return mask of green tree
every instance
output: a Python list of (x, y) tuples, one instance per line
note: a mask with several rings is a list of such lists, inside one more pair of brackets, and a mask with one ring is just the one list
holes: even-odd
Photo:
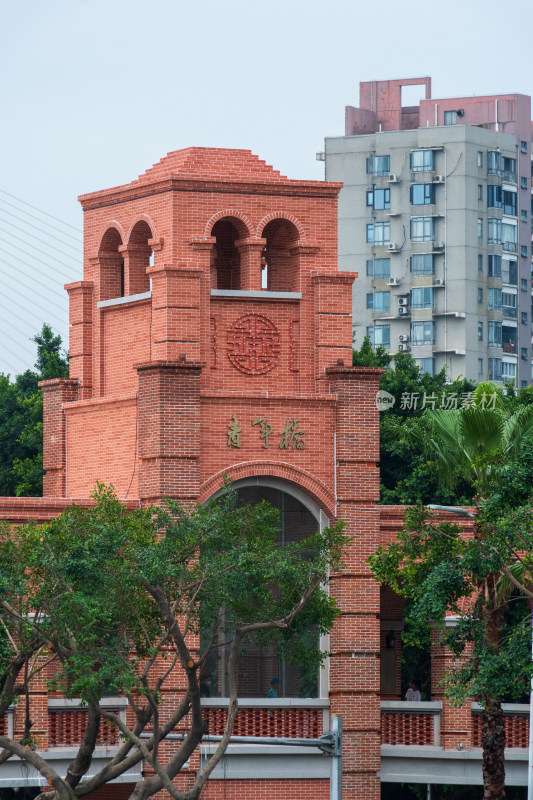
[(27, 370), (15, 378), (13, 383), (8, 376), (0, 374), (0, 495), (9, 496), (42, 496), (42, 478), (43, 474), (42, 459), (43, 403), (42, 393), (38, 387), (38, 381), (46, 379), (68, 376), (68, 358), (62, 350), (61, 336), (55, 336), (50, 326), (44, 324), (41, 331), (33, 339), (37, 346), (36, 372)]
[[(344, 537), (341, 523), (285, 548), (277, 545), (279, 513), (266, 504), (242, 505), (229, 486), (216, 501), (186, 510), (171, 501), (167, 506), (127, 511), (108, 487), (97, 487), (94, 508), (73, 507), (46, 525), (20, 527), (0, 538), (0, 629), (9, 633), (0, 650), (0, 714), (31, 688), (32, 680), (50, 658), (55, 659), (56, 672), (50, 688), (58, 687), (67, 698), (78, 698), (87, 707), (87, 722), (83, 740), (65, 775), (58, 774), (52, 761), (6, 736), (0, 736), (1, 760), (17, 755), (52, 782), (57, 800), (80, 799), (146, 759), (155, 773), (137, 782), (130, 800), (146, 799), (164, 787), (177, 800), (194, 800), (226, 750), (238, 707), (238, 663), (242, 645), (248, 641), (272, 645), (287, 658), (298, 658), (298, 663), (318, 668), (325, 654), (319, 652), (316, 638), (305, 635), (313, 625), (319, 635), (329, 630), (338, 611), (327, 590), (328, 575), (339, 570)], [(228, 650), (229, 709), (223, 739), (185, 794), (171, 783), (201, 741), (205, 730), (200, 699), (201, 670), (222, 639)], [(109, 765), (87, 778), (102, 719), (119, 728), (124, 737)], [(128, 726), (101, 702), (105, 690), (127, 696), (134, 724)], [(167, 760), (159, 757), (160, 743), (178, 727), (187, 733)], [(179, 695), (165, 693), (166, 681), (180, 669), (186, 689)], [(25, 739), (32, 741), (32, 722), (27, 717)], [(200, 625), (210, 634), (197, 640)]]
[[(469, 481), (474, 489), (473, 536), (464, 537), (459, 526), (441, 522), (421, 506), (406, 513), (404, 529), (396, 542), (379, 549), (370, 560), (376, 578), (409, 599), (409, 622), (414, 640), (431, 621), (437, 624), (449, 613), (461, 616), (456, 628), (442, 628), (442, 640), (455, 656), (455, 666), (446, 677), (447, 695), (459, 704), (473, 697), (483, 704), (483, 775), (485, 800), (500, 800), (505, 797), (504, 738), (501, 702), (510, 694), (521, 694), (531, 673), (529, 613), (515, 614), (512, 594), (503, 595), (499, 587), (504, 576), (521, 595), (531, 597), (531, 561), (519, 555), (533, 551), (533, 517), (529, 495), (530, 489), (523, 480), (527, 464), (516, 483), (508, 471), (521, 452), (523, 440), (533, 433), (533, 406), (523, 405), (511, 414), (507, 409), (503, 395), (490, 384), (480, 384), (475, 391), (475, 407), (453, 411), (428, 411), (425, 415), (424, 448), (432, 457), (441, 479), (452, 488), (460, 479)], [(517, 563), (526, 570), (527, 578), (516, 576)]]
[(448, 384), (445, 369), (434, 375), (422, 372), (410, 353), (400, 352), (391, 358), (382, 347), (373, 348), (367, 335), (360, 349), (353, 351), (353, 364), (357, 366), (382, 367), (387, 368), (380, 381), (380, 389), (389, 392), (395, 399), (395, 405), (380, 413), (380, 446), (381, 504), (413, 504), (419, 501), (446, 504), (454, 502), (465, 503), (472, 499), (471, 488), (463, 481), (452, 487), (446, 486), (439, 480), (433, 457), (424, 450), (418, 433), (422, 428), (424, 397), (429, 405), (435, 403), (437, 407), (442, 403), (442, 397), (455, 395), (460, 404), (464, 395), (474, 390), (475, 382), (460, 379)]

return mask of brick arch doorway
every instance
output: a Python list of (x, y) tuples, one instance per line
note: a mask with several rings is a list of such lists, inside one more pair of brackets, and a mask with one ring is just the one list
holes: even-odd
[[(273, 686), (280, 698), (327, 698), (329, 689), (327, 664), (316, 674), (305, 670), (296, 664), (290, 664), (280, 659), (273, 649), (250, 643), (244, 647), (239, 663), (239, 698), (267, 698), (273, 677), (280, 682)], [(301, 540), (330, 524), (323, 510), (306, 493), (296, 486), (280, 479), (258, 476), (237, 480), (232, 484), (243, 503), (256, 503), (264, 499), (280, 512), (278, 538), (280, 545)], [(227, 697), (227, 689), (224, 672), (225, 653), (222, 646), (206, 665), (203, 679), (204, 687), (207, 677), (209, 697)], [(322, 636), (317, 643), (322, 650), (327, 650), (329, 645), (328, 637)], [(222, 489), (212, 495), (215, 500)]]

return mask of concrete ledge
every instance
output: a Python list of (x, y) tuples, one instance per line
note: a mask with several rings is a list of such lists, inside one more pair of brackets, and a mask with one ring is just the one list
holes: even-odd
[(210, 293), (212, 297), (217, 297), (229, 299), (247, 299), (278, 300), (287, 300), (296, 301), (302, 299), (302, 292), (283, 292), (263, 290), (262, 291), (242, 290), (228, 290), (212, 289)]
[(100, 301), (96, 304), (98, 308), (105, 308), (127, 304), (151, 299), (152, 293), (153, 292), (149, 291), (143, 293), (110, 299), (104, 301)]
[[(482, 748), (474, 748), (470, 750), (445, 750), (439, 747), (423, 746), (381, 745), (381, 767), (379, 775), (383, 782), (398, 783), (419, 783), (471, 785), (482, 785)], [(505, 752), (506, 774), (506, 785), (527, 786), (528, 760), (528, 752), (526, 748), (507, 748)]]

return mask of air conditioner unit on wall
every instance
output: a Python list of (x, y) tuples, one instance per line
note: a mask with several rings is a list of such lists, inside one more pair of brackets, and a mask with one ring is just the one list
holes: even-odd
[(406, 344), (399, 344), (398, 347), (398, 351), (409, 351), (410, 349), (408, 345)]
[(390, 277), (386, 284), (389, 286), (396, 286), (400, 285), (400, 281), (395, 277)]
[(445, 182), (445, 176), (443, 175), (435, 175), (433, 182), (435, 183), (444, 184)]
[(398, 314), (401, 315), (405, 315), (408, 313), (408, 309), (404, 306), (399, 306), (398, 309)]
[(391, 183), (397, 183), (398, 181), (398, 177), (396, 174), (390, 173), (388, 177), (388, 182)]
[(435, 286), (444, 286), (444, 280), (442, 279), (435, 279)]
[(399, 342), (405, 343), (409, 341), (409, 336), (405, 334), (401, 334), (398, 336)]
[(433, 244), (433, 250), (443, 250), (444, 248), (444, 242), (440, 241), (434, 241)]
[(398, 301), (399, 306), (407, 306), (408, 304), (408, 298), (406, 297), (400, 297), (399, 296)]
[(390, 242), (388, 246), (388, 251), (391, 252), (398, 252), (400, 248), (398, 244), (393, 242)]

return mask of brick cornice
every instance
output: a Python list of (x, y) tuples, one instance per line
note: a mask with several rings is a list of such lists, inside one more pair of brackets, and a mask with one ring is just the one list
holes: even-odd
[(140, 372), (154, 370), (152, 371), (169, 370), (200, 371), (205, 367), (205, 362), (185, 361), (166, 361), (161, 360), (157, 361), (146, 362), (133, 365), (133, 368)]
[(343, 183), (311, 181), (263, 182), (250, 182), (220, 179), (202, 179), (171, 177), (166, 179), (126, 185), (99, 192), (82, 195), (78, 197), (84, 211), (131, 201), (146, 197), (169, 192), (231, 193), (261, 195), (271, 195), (311, 197), (324, 197), (337, 198)]

